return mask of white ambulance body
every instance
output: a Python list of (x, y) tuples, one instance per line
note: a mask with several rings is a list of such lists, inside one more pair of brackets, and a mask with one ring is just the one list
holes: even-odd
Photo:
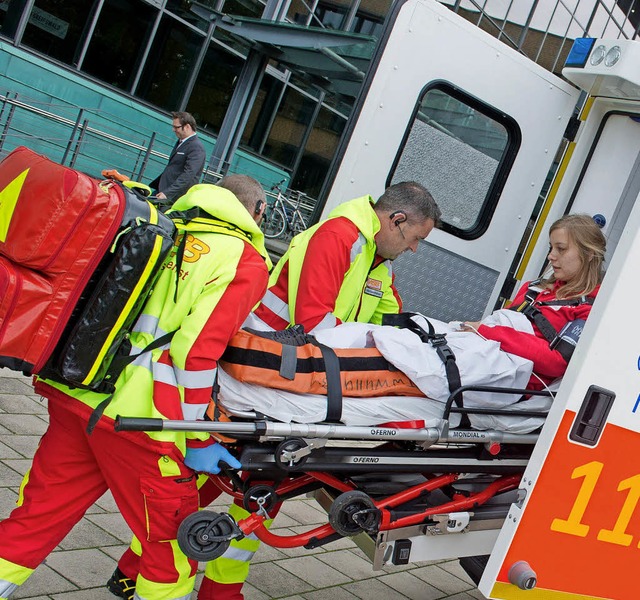
[[(640, 295), (640, 202), (640, 41), (578, 39), (563, 72), (568, 81), (557, 77), (432, 0), (408, 0), (392, 15), (384, 44), (375, 59), (334, 168), (323, 217), (340, 202), (366, 194), (378, 197), (391, 182), (419, 180), (431, 190), (444, 212), (444, 229), (434, 231), (415, 254), (397, 259), (396, 277), (407, 308), (444, 320), (481, 318), (510, 298), (521, 283), (539, 276), (546, 264), (548, 226), (567, 212), (596, 215), (608, 240), (606, 278), (522, 479), (517, 502), (512, 504), (507, 516), (475, 529), (463, 526), (429, 535), (417, 530), (412, 539), (410, 561), (491, 554), (479, 587), (488, 598), (638, 598), (632, 567), (640, 560), (640, 424), (640, 327), (635, 309)], [(392, 553), (390, 549), (405, 531), (379, 539), (370, 554), (378, 568)]]

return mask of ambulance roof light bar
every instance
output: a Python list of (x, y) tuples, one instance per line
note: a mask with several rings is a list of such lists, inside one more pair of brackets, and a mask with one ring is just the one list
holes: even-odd
[(640, 41), (628, 40), (611, 40), (591, 38), (577, 38), (566, 60), (562, 73), (570, 81), (593, 96), (640, 100)]

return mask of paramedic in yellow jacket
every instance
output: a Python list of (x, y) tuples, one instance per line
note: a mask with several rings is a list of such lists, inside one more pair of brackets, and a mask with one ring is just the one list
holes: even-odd
[(176, 331), (168, 344), (138, 357), (117, 379), (115, 395), (91, 435), (86, 432), (89, 416), (105, 395), (68, 388), (44, 379), (36, 383), (36, 390), (48, 399), (49, 424), (21, 487), (17, 508), (0, 525), (0, 598), (9, 598), (58, 544), (92, 504), (110, 489), (121, 513), (141, 544), (140, 570), (133, 598), (140, 600), (174, 600), (191, 598), (198, 563), (186, 558), (178, 549), (176, 538), (179, 521), (199, 508), (195, 471), (217, 472), (220, 458), (238, 469), (240, 463), (206, 434), (177, 432), (114, 432), (114, 419), (118, 414), (171, 419), (201, 419), (209, 403), (219, 355), (266, 289), (270, 264), (258, 224), (265, 206), (265, 195), (258, 181), (243, 175), (231, 175), (217, 185), (196, 185), (172, 207), (177, 210), (199, 207), (215, 218), (191, 221), (182, 233), (186, 238), (165, 261), (161, 275), (130, 336), (134, 354), (165, 333)]
[[(331, 212), (328, 219), (296, 236), (270, 277), (269, 289), (257, 311), (251, 315), (246, 325), (281, 330), (292, 324), (301, 324), (309, 331), (353, 321), (380, 323), (383, 314), (400, 312), (401, 302), (393, 283), (391, 261), (407, 250), (416, 251), (420, 241), (426, 237), (440, 220), (440, 210), (429, 192), (420, 183), (404, 182), (389, 187), (377, 202), (366, 196), (344, 203)], [(250, 562), (259, 545), (258, 537), (253, 534), (240, 540), (233, 540), (222, 557), (207, 563), (197, 600), (242, 600), (242, 586), (249, 573)], [(201, 489), (201, 505), (206, 506), (220, 491), (209, 481)], [(250, 514), (237, 503), (230, 506), (229, 513), (237, 522)], [(273, 519), (279, 508), (278, 504), (269, 513)]]
[(302, 324), (308, 333), (321, 328), (333, 327), (343, 322), (368, 322), (380, 324), (383, 314), (396, 313), (401, 310), (401, 300), (394, 286), (391, 262), (406, 250), (416, 251), (420, 240), (425, 239), (440, 219), (440, 211), (430, 193), (420, 184), (413, 182), (404, 182), (390, 186), (376, 202), (370, 195), (341, 204), (330, 213), (328, 219), (294, 237), (287, 252), (278, 263), (270, 277), (269, 289), (254, 314), (270, 328), (280, 330), (294, 324)]

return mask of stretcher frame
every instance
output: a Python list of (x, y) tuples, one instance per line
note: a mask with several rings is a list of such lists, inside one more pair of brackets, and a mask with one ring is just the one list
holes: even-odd
[[(344, 537), (352, 537), (372, 561), (374, 569), (416, 561), (489, 554), (512, 504), (523, 501), (522, 476), (539, 433), (515, 434), (503, 431), (448, 427), (452, 413), (547, 417), (544, 411), (474, 408), (465, 408), (460, 400), (465, 391), (552, 396), (553, 391), (483, 386), (463, 386), (450, 393), (439, 427), (421, 427), (415, 422), (374, 426), (346, 426), (334, 423), (303, 424), (275, 422), (263, 417), (251, 422), (189, 421), (117, 417), (115, 430), (172, 431), (200, 431), (234, 438), (233, 448), (240, 458), (243, 476), (223, 463), (221, 475), (210, 475), (211, 482), (252, 514), (237, 522), (228, 514), (202, 510), (187, 516), (179, 527), (178, 543), (187, 556), (198, 561), (214, 560), (225, 552), (231, 541), (252, 534), (273, 548), (318, 547)], [(312, 495), (328, 513), (328, 523), (295, 535), (277, 535), (264, 526), (272, 509), (281, 502), (304, 494)], [(406, 485), (393, 479), (414, 475), (421, 479)], [(366, 478), (378, 474), (384, 481), (370, 483)], [(363, 443), (380, 445), (362, 448)], [(378, 485), (378, 491), (366, 492)]]

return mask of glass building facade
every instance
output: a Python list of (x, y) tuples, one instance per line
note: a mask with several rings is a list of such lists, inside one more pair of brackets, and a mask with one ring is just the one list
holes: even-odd
[[(227, 33), (210, 20), (197, 15), (189, 0), (100, 0), (79, 2), (75, 0), (5, 0), (0, 3), (0, 35), (15, 44), (163, 111), (186, 110), (192, 113), (203, 131), (214, 136), (218, 134), (250, 48), (250, 42)], [(291, 71), (272, 59), (267, 66), (240, 141), (241, 148), (281, 167), (291, 175), (290, 187), (302, 190), (312, 197), (317, 196), (353, 103), (354, 97), (324, 89), (322, 83)], [(380, 30), (391, 0), (364, 0), (355, 11), (349, 2), (315, 3), (315, 12), (305, 0), (294, 0), (288, 7), (286, 19), (293, 23), (373, 34)], [(204, 0), (199, 6), (229, 14), (260, 18), (266, 5), (256, 0)]]

